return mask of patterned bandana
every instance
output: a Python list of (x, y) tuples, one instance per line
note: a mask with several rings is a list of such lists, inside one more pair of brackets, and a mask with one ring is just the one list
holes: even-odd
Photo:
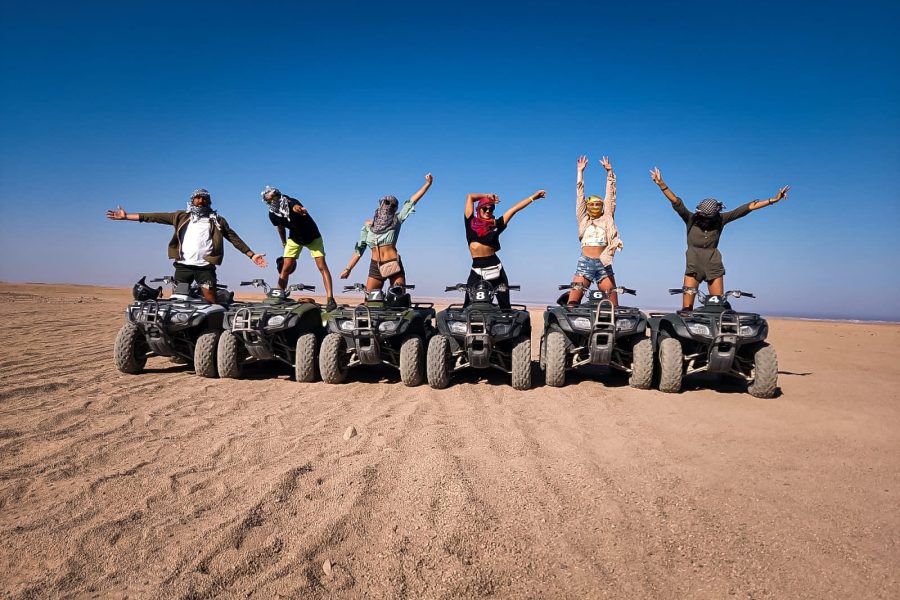
[(372, 224), (370, 228), (373, 233), (380, 234), (392, 229), (398, 223), (398, 219), (396, 215), (398, 203), (397, 198), (391, 195), (382, 197), (379, 201), (379, 205), (374, 214)]
[[(290, 213), (288, 198), (284, 195), (276, 188), (267, 185), (261, 193), (261, 197), (264, 203), (268, 206), (269, 212), (287, 219)], [(266, 196), (271, 193), (273, 197), (267, 201)]]
[(598, 196), (591, 196), (586, 200), (586, 205), (588, 216), (592, 219), (596, 219), (602, 216), (603, 212), (602, 198)]
[(696, 215), (704, 217), (713, 217), (719, 214), (725, 207), (723, 203), (709, 197), (698, 204), (696, 210)]
[(475, 213), (474, 217), (471, 221), (471, 227), (478, 237), (482, 237), (486, 235), (496, 227), (496, 219), (492, 217), (488, 219), (481, 216), (481, 209), (483, 206), (492, 205), (496, 206), (497, 201), (492, 198), (484, 197), (479, 199), (475, 209)]
[(196, 222), (201, 219), (216, 215), (215, 210), (214, 212), (209, 205), (194, 206), (190, 200), (187, 204), (187, 212), (190, 212), (192, 222)]

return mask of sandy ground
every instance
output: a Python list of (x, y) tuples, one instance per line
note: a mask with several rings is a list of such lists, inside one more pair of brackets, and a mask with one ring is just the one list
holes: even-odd
[[(730, 382), (692, 377), (681, 395), (632, 390), (620, 376), (597, 370), (571, 376), (566, 387), (515, 392), (502, 375), (457, 377), (448, 390), (403, 387), (392, 370), (353, 370), (347, 385), (299, 384), (277, 369), (251, 368), (248, 381), (202, 379), (165, 358), (151, 358), (146, 375), (126, 376), (115, 370), (111, 353), (129, 291), (95, 287), (1, 284), (0, 289), (0, 543), (0, 592), (4, 597), (321, 598), (900, 598), (900, 326), (771, 320), (771, 340), (779, 351), (781, 395), (777, 400), (756, 400)], [(359, 433), (347, 442), (342, 435), (351, 424)]]

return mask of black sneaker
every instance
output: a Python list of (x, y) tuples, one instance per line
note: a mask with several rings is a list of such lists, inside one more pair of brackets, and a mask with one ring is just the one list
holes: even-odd
[(328, 297), (326, 303), (324, 307), (325, 311), (328, 312), (335, 310), (337, 307), (337, 305), (334, 298), (332, 297)]

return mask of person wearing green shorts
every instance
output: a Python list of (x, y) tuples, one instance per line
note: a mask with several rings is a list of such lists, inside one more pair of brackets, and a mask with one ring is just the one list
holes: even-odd
[(332, 287), (332, 278), (326, 262), (323, 239), (315, 222), (300, 201), (283, 194), (276, 188), (266, 186), (261, 193), (262, 200), (268, 205), (270, 221), (276, 228), (284, 249), (279, 274), (278, 286), (282, 289), (286, 288), (290, 274), (296, 269), (297, 259), (304, 247), (308, 249), (322, 276), (327, 299), (325, 309), (329, 311), (336, 308)]

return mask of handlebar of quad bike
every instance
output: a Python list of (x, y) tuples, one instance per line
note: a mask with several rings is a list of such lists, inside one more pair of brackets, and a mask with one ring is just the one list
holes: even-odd
[[(347, 285), (343, 286), (343, 291), (346, 292), (359, 291), (364, 293), (368, 291), (365, 285), (361, 283), (356, 283), (352, 285)], [(405, 284), (400, 286), (408, 290), (416, 289), (414, 284)]]
[[(513, 291), (521, 291), (521, 285), (505, 284), (501, 284), (493, 288), (496, 292)], [(455, 291), (464, 292), (468, 292), (468, 286), (463, 283), (459, 283), (452, 286), (445, 286), (445, 292)]]
[(153, 283), (161, 282), (165, 285), (170, 285), (174, 284), (174, 276), (163, 276), (165, 277), (151, 279), (150, 282)]
[[(686, 286), (679, 288), (669, 288), (668, 292), (672, 295), (681, 294), (694, 294), (699, 295), (702, 297), (709, 297), (709, 294), (704, 294), (697, 288)], [(756, 298), (755, 293), (739, 290), (727, 290), (724, 295), (725, 298), (730, 297), (738, 298), (743, 297)]]
[[(252, 279), (254, 280), (240, 282), (240, 286), (262, 287), (266, 293), (272, 288), (262, 279)], [(316, 287), (312, 285), (308, 285), (300, 283), (290, 284), (286, 290), (288, 293), (296, 291), (315, 291)]]
[[(605, 291), (607, 294), (612, 293), (637, 295), (637, 291), (633, 289), (621, 286)], [(587, 289), (582, 283), (569, 283), (567, 284), (560, 284), (558, 287), (559, 290), (572, 289), (578, 289), (583, 290)]]

